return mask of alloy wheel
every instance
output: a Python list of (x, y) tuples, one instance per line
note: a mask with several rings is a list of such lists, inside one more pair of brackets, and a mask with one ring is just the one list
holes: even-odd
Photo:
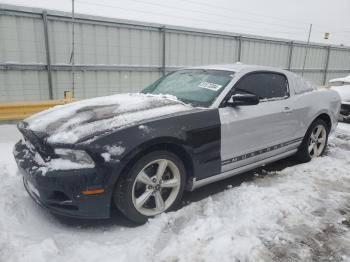
[(153, 216), (163, 212), (169, 208), (174, 203), (179, 193), (181, 182), (181, 178), (179, 168), (174, 163), (174, 162), (168, 159), (157, 159), (144, 166), (135, 179), (132, 190), (132, 201), (134, 206), (138, 212), (146, 216)]
[(326, 144), (327, 134), (326, 128), (322, 125), (317, 125), (312, 131), (310, 135), (310, 139), (308, 145), (308, 151), (310, 155), (312, 158), (320, 156), (322, 154)]

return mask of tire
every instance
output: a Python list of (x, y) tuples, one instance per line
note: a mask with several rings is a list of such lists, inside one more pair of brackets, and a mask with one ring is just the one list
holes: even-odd
[[(323, 155), (327, 146), (328, 141), (329, 129), (328, 125), (324, 120), (320, 119), (316, 119), (310, 126), (307, 131), (300, 146), (299, 147), (296, 156), (297, 160), (303, 163), (309, 162), (313, 157), (318, 157)], [(315, 137), (319, 129), (320, 131), (319, 137)], [(310, 151), (312, 144), (314, 145), (312, 150)], [(316, 142), (316, 148), (314, 147)]]
[(135, 164), (118, 180), (113, 196), (113, 200), (118, 209), (129, 219), (139, 224), (143, 224), (150, 218), (158, 214), (174, 209), (180, 203), (184, 190), (186, 178), (186, 170), (181, 160), (173, 153), (166, 151), (153, 151), (137, 160)]

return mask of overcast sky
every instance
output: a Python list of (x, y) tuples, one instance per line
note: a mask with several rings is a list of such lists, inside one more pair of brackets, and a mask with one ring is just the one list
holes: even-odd
[[(307, 40), (309, 25), (313, 24), (311, 41), (338, 45), (342, 44), (350, 46), (350, 0), (217, 0), (213, 1), (207, 0), (94, 0), (75, 0), (75, 12), (102, 16), (159, 23), (234, 32), (238, 33), (277, 37), (296, 40)], [(56, 10), (71, 11), (71, 0), (0, 0), (1, 3), (29, 6)], [(325, 31), (330, 33), (329, 40), (323, 39)]]

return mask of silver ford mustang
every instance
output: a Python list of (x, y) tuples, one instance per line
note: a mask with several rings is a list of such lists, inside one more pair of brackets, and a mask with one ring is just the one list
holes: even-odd
[(104, 218), (110, 216), (111, 207), (115, 206), (130, 219), (139, 223), (145, 222), (148, 218), (171, 209), (180, 202), (184, 190), (193, 190), (199, 187), (292, 155), (304, 163), (324, 154), (329, 133), (336, 127), (340, 106), (340, 98), (336, 91), (328, 89), (318, 89), (289, 71), (269, 67), (234, 64), (186, 68), (168, 74), (137, 94), (124, 94), (86, 100), (54, 108), (28, 118), (17, 125), (24, 138), (15, 145), (14, 154), (18, 165), (23, 174), (25, 187), (36, 202), (55, 213), (82, 218)]

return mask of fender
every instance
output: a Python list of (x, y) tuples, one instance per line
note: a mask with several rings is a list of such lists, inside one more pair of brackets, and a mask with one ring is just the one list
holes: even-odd
[[(221, 143), (221, 129), (218, 109), (204, 109), (194, 111), (169, 118), (162, 118), (151, 121), (139, 123), (104, 136), (97, 139), (87, 145), (88, 147), (92, 147), (96, 158), (100, 158), (101, 164), (110, 168), (112, 172), (105, 172), (112, 174), (107, 179), (114, 185), (130, 161), (141, 154), (159, 145), (171, 144), (179, 147), (186, 154), (185, 159), (181, 157), (183, 162), (187, 162), (191, 158), (190, 166), (192, 167), (192, 176), (197, 179), (205, 178), (221, 172), (221, 157), (220, 153)], [(112, 158), (111, 161), (106, 163), (101, 156), (104, 152), (106, 154), (108, 147), (118, 146), (123, 149), (121, 154)]]
[(314, 114), (312, 118), (310, 118), (311, 120), (308, 124), (307, 128), (309, 128), (309, 127), (315, 119), (320, 118), (321, 118), (326, 121), (327, 124), (329, 124), (330, 130), (331, 131), (335, 125), (334, 120), (333, 121), (330, 112), (326, 110), (321, 110)]

